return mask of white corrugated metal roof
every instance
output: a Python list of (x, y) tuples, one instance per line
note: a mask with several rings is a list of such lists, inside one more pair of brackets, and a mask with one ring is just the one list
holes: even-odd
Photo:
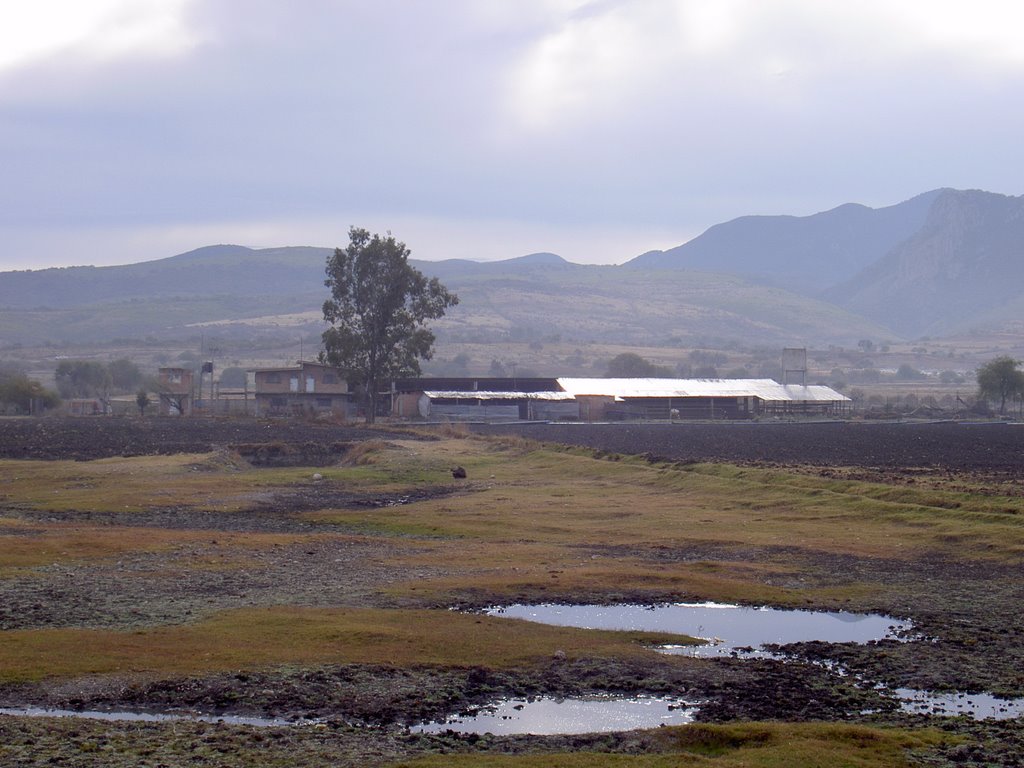
[(754, 397), (771, 402), (829, 402), (850, 400), (846, 396), (826, 386), (782, 385), (771, 379), (679, 379), (657, 378), (558, 378), (558, 383), (567, 392), (575, 396), (593, 395), (620, 398), (676, 398), (699, 397)]
[(422, 393), (432, 400), (439, 399), (490, 400), (503, 399), (513, 399), (559, 401), (570, 401), (574, 399), (574, 395), (567, 392), (558, 392), (552, 391), (544, 392), (492, 391), (449, 391), (433, 390)]

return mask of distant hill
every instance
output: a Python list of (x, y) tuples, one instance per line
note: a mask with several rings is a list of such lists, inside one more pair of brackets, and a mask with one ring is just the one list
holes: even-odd
[(999, 325), (1006, 321), (1018, 319), (1024, 298), (1024, 199), (980, 191), (943, 190), (930, 207), (928, 216), (918, 231), (852, 278), (826, 292), (825, 296), (838, 304), (902, 331), (907, 336), (938, 335), (979, 325)]
[[(460, 296), (460, 304), (436, 325), (439, 332), (455, 339), (482, 341), (552, 337), (634, 344), (661, 343), (668, 339), (721, 339), (774, 345), (815, 341), (845, 343), (861, 338), (892, 336), (888, 330), (822, 301), (754, 283), (732, 275), (571, 264), (555, 254), (541, 253), (495, 262), (459, 260), (412, 262), (425, 274), (438, 277)], [(221, 244), (156, 261), (117, 267), (83, 267), (0, 273), (0, 347), (18, 343), (106, 341), (117, 338), (184, 338), (204, 332), (239, 337), (320, 333), (320, 309), (327, 294), (322, 280), (329, 248), (252, 249)]]
[(918, 231), (927, 218), (931, 205), (942, 191), (934, 190), (893, 206), (877, 209), (851, 203), (811, 216), (746, 216), (713, 226), (693, 240), (669, 250), (648, 252), (627, 263), (634, 268), (688, 269), (731, 273), (810, 294), (815, 294), (850, 278), (882, 257), (898, 244)]
[(331, 249), (300, 247), (257, 250), (235, 245), (215, 245), (164, 259), (119, 266), (98, 267), (86, 266), (0, 273), (0, 309), (70, 308), (137, 299), (180, 297), (186, 299), (222, 295), (242, 295), (246, 296), (302, 294), (320, 290), (323, 285), (325, 259)]
[[(675, 249), (646, 253), (621, 266), (585, 266), (570, 263), (553, 253), (537, 253), (497, 262), (461, 260), (412, 262), (427, 275), (436, 276), (460, 296), (461, 302), (438, 326), (439, 331), (464, 340), (495, 341), (550, 336), (631, 344), (663, 343), (666, 339), (738, 341), (748, 344), (854, 343), (863, 338), (913, 338), (1016, 323), (1024, 309), (1024, 276), (1018, 268), (1024, 254), (1024, 199), (986, 192), (939, 189), (879, 210), (851, 203), (813, 216), (749, 216), (720, 224)], [(255, 249), (234, 245), (215, 245), (156, 261), (113, 267), (81, 267), (0, 273), (0, 347), (18, 343), (101, 341), (117, 338), (180, 338), (214, 325), (221, 334), (249, 335), (319, 333), (325, 263), (332, 249), (308, 247)]]
[(426, 273), (436, 274), (460, 296), (460, 303), (438, 325), (440, 330), (462, 340), (493, 339), (507, 333), (512, 337), (540, 338), (555, 335), (570, 339), (643, 345), (678, 340), (700, 339), (771, 345), (810, 343), (853, 343), (862, 338), (893, 338), (891, 331), (826, 302), (732, 276), (706, 272), (630, 269), (620, 266), (553, 265), (526, 269), (511, 262), (497, 262), (484, 271), (452, 272), (448, 262), (418, 264)]
[(1024, 277), (1017, 267), (1024, 257), (1024, 198), (973, 190), (938, 189), (886, 208), (873, 209), (851, 203), (812, 216), (747, 216), (714, 226), (689, 242), (667, 251), (646, 253), (627, 263), (632, 268), (715, 270), (735, 274), (760, 284), (778, 286), (835, 304), (907, 338), (999, 327), (1016, 319), (1024, 305)]

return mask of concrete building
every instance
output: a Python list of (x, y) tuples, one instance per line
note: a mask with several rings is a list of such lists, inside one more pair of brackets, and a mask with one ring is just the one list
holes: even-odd
[(647, 379), (641, 378), (471, 379), (420, 379), (397, 380), (393, 387), (392, 416), (404, 418), (492, 421), (533, 420), (570, 420), (593, 421), (658, 419), (748, 419), (763, 415), (842, 415), (851, 405), (850, 399), (826, 386), (784, 385), (770, 379)]
[(254, 371), (254, 395), (257, 416), (328, 414), (349, 418), (353, 413), (352, 395), (346, 380), (337, 369), (319, 363), (300, 361), (297, 365), (290, 367), (259, 369)]
[(609, 378), (559, 378), (557, 382), (563, 391), (572, 394), (579, 406), (579, 418), (586, 421), (638, 419), (747, 419), (762, 415), (840, 415), (847, 410), (852, 400), (827, 386), (815, 385), (780, 384), (772, 379), (688, 379), (638, 378), (619, 379)]
[(192, 414), (193, 406), (193, 393), (194, 375), (192, 369), (167, 367), (158, 369), (160, 386), (159, 393), (159, 413), (164, 416), (188, 416)]
[(552, 420), (577, 418), (577, 409), (572, 396), (561, 391), (555, 378), (443, 377), (439, 378), (413, 378), (396, 380), (393, 385), (391, 415), (400, 418), (419, 418), (436, 420), (475, 421)]

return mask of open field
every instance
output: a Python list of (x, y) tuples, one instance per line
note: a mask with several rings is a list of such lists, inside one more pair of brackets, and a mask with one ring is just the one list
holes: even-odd
[[(1019, 620), (1024, 533), (1018, 426), (840, 425), (565, 427), (582, 448), (533, 442), (514, 434), (486, 437), (445, 430), (418, 434), (322, 425), (152, 420), (0, 421), (0, 625), (0, 705), (321, 719), (318, 725), (270, 727), (185, 722), (121, 723), (0, 716), (0, 763), (14, 765), (352, 765), (796, 765), (1018, 765), (1024, 758), (1022, 721), (983, 722), (908, 714), (856, 676), (898, 687), (1024, 695), (1024, 631)], [(806, 643), (789, 646), (790, 661), (659, 655), (652, 645), (693, 642), (675, 634), (565, 629), (451, 610), (517, 602), (636, 603), (700, 600), (881, 613), (914, 621), (913, 637), (867, 645)], [(509, 695), (672, 694), (702, 701), (699, 725), (602, 735), (532, 737), (410, 733), (404, 727)], [(841, 678), (814, 661), (843, 664), (853, 674)], [(454, 465), (466, 467), (467, 479), (452, 479)]]

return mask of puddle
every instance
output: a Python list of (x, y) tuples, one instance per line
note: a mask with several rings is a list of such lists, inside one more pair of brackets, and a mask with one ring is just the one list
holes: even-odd
[(594, 629), (658, 631), (690, 635), (707, 640), (709, 644), (700, 646), (666, 646), (664, 652), (705, 657), (741, 655), (770, 655), (755, 650), (765, 643), (784, 644), (817, 640), (834, 643), (851, 642), (861, 643), (894, 637), (897, 632), (911, 629), (911, 623), (880, 615), (749, 607), (714, 603), (676, 603), (652, 606), (632, 605), (607, 606), (546, 604), (538, 605), (516, 605), (488, 610), (488, 615), (522, 619), (546, 624)]
[(268, 718), (222, 715), (180, 714), (166, 714), (120, 711), (98, 711), (53, 709), (36, 707), (8, 708), (0, 707), (0, 715), (6, 715), (24, 717), (64, 717), (112, 721), (157, 722), (172, 722), (189, 721), (261, 727), (275, 727), (317, 724), (315, 720), (290, 720), (279, 718)]
[(653, 728), (663, 725), (678, 725), (692, 722), (697, 709), (696, 705), (676, 699), (645, 697), (629, 699), (603, 698), (577, 699), (558, 699), (543, 697), (531, 700), (523, 699), (504, 700), (467, 716), (455, 716), (445, 721), (412, 726), (414, 732), (435, 733), (451, 730), (462, 733), (505, 735), (521, 734), (540, 735), (565, 735)]
[(937, 693), (915, 689), (898, 688), (891, 693), (900, 699), (902, 711), (910, 713), (949, 716), (968, 715), (977, 720), (990, 719), (1010, 719), (1024, 717), (1024, 698), (1002, 699), (987, 693), (976, 694), (954, 693)]

